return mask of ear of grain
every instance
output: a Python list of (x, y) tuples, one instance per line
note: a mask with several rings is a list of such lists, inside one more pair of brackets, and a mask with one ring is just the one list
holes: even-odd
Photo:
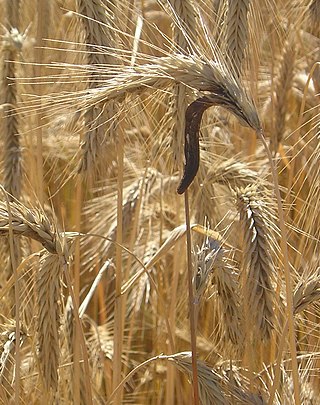
[[(219, 379), (216, 375), (205, 363), (198, 361), (198, 375), (199, 395), (201, 404), (206, 405), (215, 404), (220, 405), (224, 405), (229, 403), (223, 392), (221, 388)], [(191, 352), (182, 352), (170, 356), (166, 356), (168, 360), (173, 361), (177, 368), (188, 375), (191, 379), (192, 373)]]
[(226, 257), (222, 257), (222, 259), (215, 268), (212, 281), (217, 290), (217, 299), (218, 311), (223, 322), (222, 321), (218, 328), (220, 337), (223, 348), (226, 349), (230, 342), (235, 350), (241, 350), (244, 340), (244, 333), (242, 325), (242, 317), (239, 302), (239, 292), (234, 270), (228, 261)]
[(100, 387), (106, 386), (106, 391), (111, 394), (112, 374), (112, 362), (114, 349), (113, 332), (112, 324), (108, 322), (107, 324), (99, 325), (92, 323), (90, 329), (88, 339), (89, 354), (92, 365), (92, 369), (95, 370), (95, 383), (97, 387), (102, 386)]
[(60, 280), (62, 268), (67, 263), (68, 257), (66, 249), (61, 238), (55, 228), (43, 214), (35, 210), (31, 210), (16, 201), (8, 204), (10, 204), (11, 223), (8, 216), (7, 205), (2, 203), (0, 210), (0, 234), (6, 234), (9, 230), (10, 225), (15, 234), (26, 236), (41, 242), (47, 250), (41, 257), (38, 275), (36, 284), (37, 296), (38, 317), (37, 328), (37, 335), (39, 347), (39, 364), (43, 381), (47, 395), (55, 394), (58, 387), (58, 376), (59, 342), (58, 335), (60, 320), (60, 303), (61, 287)]
[[(115, 47), (115, 34), (112, 28), (113, 23), (112, 20), (114, 17), (110, 8), (105, 5), (102, 1), (98, 0), (82, 1), (84, 0), (77, 0), (77, 6), (81, 22), (84, 28), (87, 51), (86, 55), (88, 60), (88, 64), (94, 66), (111, 64), (114, 59), (99, 49), (104, 46)], [(85, 114), (86, 122), (86, 132), (81, 149), (82, 155), (78, 170), (85, 173), (90, 177), (94, 176), (98, 169), (105, 151), (106, 141), (109, 138), (113, 139), (115, 135), (117, 107), (111, 99), (105, 107), (92, 107), (87, 110)], [(88, 82), (89, 88), (94, 88), (98, 86), (99, 80), (99, 73), (91, 72)]]
[(216, 261), (219, 261), (221, 254), (221, 247), (219, 242), (208, 238), (206, 238), (201, 247), (197, 246), (197, 250), (193, 252), (193, 260), (194, 274), (193, 281), (195, 293), (195, 298), (199, 303), (203, 297), (203, 295), (207, 288), (213, 271), (213, 267)]
[(218, 183), (223, 185), (227, 185), (233, 188), (238, 187), (244, 187), (250, 184), (256, 183), (261, 178), (261, 174), (252, 167), (249, 162), (245, 162), (240, 160), (233, 157), (229, 159), (222, 159), (218, 157), (211, 166), (208, 171), (207, 183)]
[[(1, 53), (2, 69), (1, 105), (4, 107), (3, 111), (4, 117), (3, 122), (4, 144), (3, 156), (4, 162), (4, 188), (12, 195), (19, 198), (21, 190), (21, 183), (22, 177), (20, 136), (18, 126), (18, 116), (16, 111), (17, 101), (17, 85), (15, 82), (15, 66), (14, 62), (18, 59), (19, 46), (22, 46), (23, 36), (19, 34), (18, 30), (15, 26), (7, 31), (4, 37)], [(11, 7), (18, 7), (13, 3)]]
[[(40, 242), (51, 254), (62, 254), (63, 250), (59, 238), (54, 228), (48, 218), (40, 211), (28, 208), (18, 201), (10, 202), (10, 207), (12, 218), (11, 226), (15, 235), (19, 235), (26, 236)], [(6, 203), (0, 202), (0, 235), (7, 235), (10, 227), (9, 216)]]
[(255, 186), (247, 186), (246, 188), (237, 190), (237, 208), (240, 215), (240, 221), (243, 238), (243, 254), (242, 258), (243, 284), (243, 289), (245, 312), (249, 326), (246, 333), (253, 334), (254, 338), (269, 339), (274, 325), (274, 292), (272, 283), (273, 275), (273, 264), (271, 255), (272, 249), (271, 245), (273, 224), (268, 210), (269, 208), (263, 200), (263, 196), (259, 195)]
[(231, 64), (230, 68), (233, 69), (236, 75), (240, 76), (245, 57), (245, 53), (247, 45), (248, 29), (248, 13), (250, 2), (250, 0), (228, 0), (228, 7), (226, 19), (226, 31), (225, 38), (226, 42), (227, 54)]
[[(110, 209), (110, 202), (113, 202), (115, 197), (115, 192), (112, 190), (110, 195), (105, 195), (101, 197), (94, 198), (88, 206), (87, 212), (90, 216), (92, 210), (93, 212), (97, 212), (97, 210), (108, 211), (108, 215), (99, 219), (88, 232), (98, 235), (106, 235), (108, 240), (99, 241), (99, 250), (96, 245), (88, 247), (88, 255), (91, 259), (89, 264), (93, 264), (90, 262), (96, 262), (96, 258), (102, 264), (109, 256), (114, 254), (114, 243), (111, 242), (116, 240), (117, 224), (115, 208)], [(122, 217), (123, 219), (122, 224), (124, 231), (124, 239), (130, 234), (132, 223), (132, 219), (135, 215), (136, 210), (139, 206), (139, 201), (144, 195), (147, 189), (151, 190), (154, 187), (157, 174), (157, 172), (153, 170), (147, 170), (147, 173), (140, 173), (140, 174), (133, 183), (125, 187), (123, 191), (124, 195), (123, 198)], [(99, 252), (104, 252), (102, 257)], [(98, 252), (99, 257), (96, 256)]]
[(38, 274), (36, 287), (37, 295), (38, 316), (37, 327), (38, 352), (39, 365), (43, 382), (48, 398), (56, 394), (58, 387), (58, 374), (60, 351), (59, 334), (61, 310), (60, 306), (61, 292), (61, 264), (58, 256), (45, 252), (40, 259), (40, 266)]
[(293, 37), (286, 42), (280, 64), (278, 76), (276, 80), (275, 95), (275, 102), (274, 109), (275, 113), (274, 128), (271, 138), (271, 142), (270, 147), (273, 152), (277, 152), (279, 145), (285, 137), (285, 121), (290, 110), (288, 104), (290, 97), (290, 92), (292, 88), (293, 82), (296, 54)]
[[(3, 138), (3, 169), (4, 173), (3, 184), (9, 195), (11, 201), (11, 195), (19, 199), (21, 193), (22, 173), (20, 136), (18, 124), (18, 115), (16, 110), (18, 99), (18, 93), (17, 84), (15, 80), (16, 74), (16, 66), (15, 62), (20, 59), (19, 55), (25, 38), (19, 31), (19, 1), (15, 0), (12, 2), (6, 1), (7, 17), (8, 17), (4, 35), (2, 39), (2, 45), (0, 54), (1, 58), (1, 74), (0, 105), (2, 106), (3, 114), (2, 124)], [(19, 264), (20, 258), (20, 249), (19, 242), (16, 240), (14, 244), (14, 258), (11, 259)], [(4, 271), (8, 279), (13, 272), (13, 266), (10, 258)]]
[[(61, 66), (67, 73), (69, 69), (81, 75), (85, 75), (92, 70), (95, 74), (99, 74), (99, 87), (77, 92), (57, 96), (53, 95), (44, 97), (44, 104), (49, 103), (53, 111), (61, 111), (71, 107), (81, 111), (100, 104), (104, 104), (110, 100), (123, 101), (126, 94), (138, 94), (151, 88), (166, 90), (171, 82), (181, 83), (192, 89), (211, 94), (212, 104), (217, 104), (216, 96), (223, 106), (227, 108), (254, 129), (259, 130), (261, 125), (255, 108), (236, 78), (226, 71), (221, 61), (212, 61), (196, 55), (188, 56), (181, 54), (171, 54), (165, 57), (155, 58), (151, 56), (147, 58), (148, 63), (139, 65), (129, 66), (125, 54), (118, 57), (123, 59), (124, 66), (112, 65), (109, 70), (106, 66), (85, 67), (74, 65), (69, 67), (65, 65)], [(22, 109), (22, 111), (30, 111), (30, 102), (28, 107)], [(38, 104), (35, 100), (33, 107), (38, 108)]]
[[(75, 361), (74, 356), (74, 347), (75, 331), (74, 310), (72, 301), (71, 296), (68, 296), (64, 311), (64, 330), (68, 352), (68, 361), (73, 362)], [(86, 386), (85, 381), (85, 371), (82, 363), (80, 366), (80, 372), (79, 391), (80, 399), (79, 401), (81, 405), (85, 405), (87, 400)], [(67, 392), (68, 400), (73, 401), (75, 397), (74, 388), (74, 384), (68, 383), (67, 388)], [(66, 375), (69, 381), (72, 379), (72, 370)], [(61, 351), (58, 355), (59, 360)], [(59, 334), (59, 340), (61, 341), (61, 338)], [(48, 369), (43, 371), (49, 371)], [(61, 348), (61, 342), (60, 346)]]
[[(253, 393), (251, 390), (250, 384), (245, 375), (245, 370), (241, 370), (233, 367), (228, 372), (222, 368), (212, 368), (202, 361), (198, 361), (199, 379), (199, 391), (201, 403), (205, 405), (219, 404), (223, 405), (236, 403), (241, 404), (256, 404), (262, 405), (266, 403), (264, 399), (266, 395), (265, 390), (261, 390), (259, 394)], [(164, 358), (170, 361), (173, 361), (177, 368), (191, 377), (191, 352), (182, 352), (166, 356), (160, 356), (160, 358)]]
[(195, 299), (200, 303), (205, 291), (208, 287), (210, 281), (216, 288), (215, 299), (211, 299), (212, 305), (217, 307), (219, 323), (217, 327), (218, 331), (214, 339), (223, 349), (222, 350), (226, 349), (229, 344), (240, 347), (243, 341), (242, 330), (242, 325), (239, 307), (239, 296), (238, 287), (232, 266), (228, 262), (221, 240), (216, 240), (208, 237), (201, 247), (194, 255), (194, 265), (196, 272), (194, 277), (195, 291)]

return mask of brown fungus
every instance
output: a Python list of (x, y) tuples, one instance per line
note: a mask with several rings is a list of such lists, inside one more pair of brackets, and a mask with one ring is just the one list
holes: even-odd
[(185, 155), (185, 163), (183, 176), (177, 189), (178, 194), (183, 194), (193, 181), (198, 171), (200, 159), (199, 135), (201, 122), (203, 114), (209, 107), (216, 106), (224, 107), (237, 117), (243, 125), (248, 126), (257, 131), (261, 128), (260, 122), (255, 110), (247, 99), (240, 99), (239, 103), (235, 94), (230, 93), (219, 87), (216, 92), (199, 98), (190, 104), (187, 108), (185, 115), (185, 143), (184, 147)]

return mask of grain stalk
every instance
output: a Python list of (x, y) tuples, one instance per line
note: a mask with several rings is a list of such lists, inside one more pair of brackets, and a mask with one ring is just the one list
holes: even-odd
[(192, 256), (192, 244), (191, 237), (190, 218), (189, 203), (188, 196), (188, 192), (186, 191), (184, 196), (185, 204), (186, 227), (187, 245), (187, 262), (188, 280), (189, 302), (190, 329), (191, 342), (192, 362), (192, 377), (193, 391), (194, 405), (199, 405), (198, 373), (197, 364), (197, 346), (196, 342), (197, 332), (197, 327), (195, 310), (194, 291), (193, 279)]
[[(172, 90), (170, 111), (169, 113), (172, 118), (172, 127), (170, 131), (171, 135), (173, 158), (175, 164), (181, 171), (182, 155), (183, 135), (185, 131), (185, 118), (183, 113), (187, 107), (187, 99), (190, 94), (190, 90), (183, 84), (175, 83)], [(178, 48), (180, 52), (186, 55), (190, 54), (192, 51), (190, 47), (190, 36), (195, 30), (195, 11), (192, 0), (169, 0), (168, 3), (174, 16), (178, 17), (179, 25), (176, 23), (173, 24), (173, 41), (174, 47)], [(173, 403), (175, 382), (175, 369), (168, 363), (167, 376), (166, 405)], [(171, 327), (175, 328), (174, 322), (175, 320), (175, 301), (176, 297), (173, 293), (171, 304)], [(177, 284), (178, 273), (175, 273), (175, 281)], [(177, 198), (177, 206), (179, 207)], [(176, 214), (179, 215), (179, 210)], [(188, 309), (191, 311), (191, 307)]]
[[(262, 131), (258, 131), (257, 133), (262, 142), (262, 143), (267, 154), (271, 170), (274, 186), (274, 190), (277, 201), (277, 205), (279, 218), (279, 224), (281, 235), (281, 248), (285, 279), (286, 287), (286, 298), (287, 304), (286, 308), (289, 333), (290, 350), (291, 356), (293, 381), (295, 404), (300, 405), (300, 395), (299, 378), (296, 343), (294, 320), (293, 292), (292, 287), (289, 262), (287, 229), (286, 228), (282, 203), (277, 172), (274, 164), (270, 150), (267, 144)], [(280, 368), (281, 365), (279, 361), (277, 364), (276, 371)], [(285, 335), (286, 329), (283, 330), (283, 335)]]
[[(123, 238), (123, 219), (122, 215), (123, 199), (123, 173), (124, 165), (123, 167), (124, 149), (124, 133), (121, 128), (118, 134), (118, 151), (117, 155), (118, 163), (117, 188), (117, 227), (116, 240), (117, 244), (116, 247), (116, 276), (115, 297), (114, 330), (114, 346), (113, 369), (113, 390), (117, 387), (121, 380), (122, 360), (122, 346), (124, 326), (123, 297), (121, 293), (122, 283), (122, 250), (121, 246)], [(122, 401), (122, 393), (121, 390), (116, 394), (115, 403), (120, 405)]]
[[(79, 342), (81, 332), (78, 321), (75, 325), (73, 345), (73, 394), (75, 402), (81, 404), (81, 352)], [(76, 307), (79, 307), (80, 303), (80, 287), (81, 279), (80, 281), (81, 261), (81, 252), (80, 239), (78, 238), (75, 242), (74, 267), (73, 272), (73, 282), (74, 296), (76, 303)], [(79, 173), (77, 180), (76, 188), (75, 209), (74, 211), (75, 231), (80, 233), (81, 229), (81, 217), (83, 202), (83, 176)]]
[[(177, 297), (179, 277), (179, 265), (182, 259), (180, 254), (181, 248), (180, 244), (177, 243), (174, 248), (173, 255), (173, 277), (172, 281), (170, 297), (169, 316), (169, 320), (170, 326), (173, 332), (173, 345), (172, 350), (175, 351), (176, 339), (176, 332), (177, 304)], [(176, 381), (176, 373), (173, 366), (172, 368), (168, 364), (167, 373), (166, 401), (166, 404), (172, 404), (174, 400), (174, 396)], [(181, 208), (177, 200), (176, 201), (177, 209), (177, 213), (179, 213)]]

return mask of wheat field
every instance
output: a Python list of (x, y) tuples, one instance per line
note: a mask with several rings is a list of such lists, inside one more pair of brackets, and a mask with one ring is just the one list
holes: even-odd
[(320, 0), (0, 0), (1, 68), (0, 273), (0, 404), (111, 404), (190, 405), (257, 404), (276, 405), (320, 404), (320, 77)]

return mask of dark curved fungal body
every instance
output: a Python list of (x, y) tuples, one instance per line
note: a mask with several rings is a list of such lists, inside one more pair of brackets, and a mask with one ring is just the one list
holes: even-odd
[(203, 114), (207, 108), (209, 108), (213, 103), (205, 96), (191, 103), (186, 110), (185, 118), (186, 122), (185, 127), (185, 143), (184, 147), (185, 155), (185, 160), (184, 173), (177, 190), (178, 194), (183, 194), (190, 185), (195, 177), (199, 168), (200, 156), (199, 135), (201, 122)]

